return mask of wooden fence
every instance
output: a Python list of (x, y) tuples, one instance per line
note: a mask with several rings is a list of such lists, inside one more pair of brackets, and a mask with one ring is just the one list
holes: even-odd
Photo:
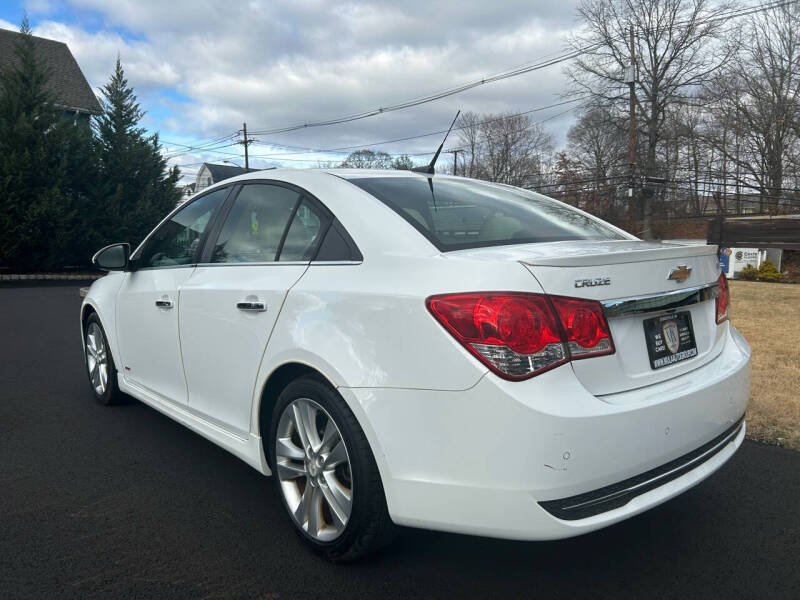
[(800, 250), (800, 215), (759, 218), (730, 218), (716, 217), (708, 223), (707, 240), (709, 244), (716, 244), (723, 247), (777, 248), (791, 250)]

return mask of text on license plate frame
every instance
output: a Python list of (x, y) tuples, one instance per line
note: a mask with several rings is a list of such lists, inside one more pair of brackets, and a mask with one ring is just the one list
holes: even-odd
[(691, 313), (686, 311), (650, 318), (643, 320), (645, 338), (651, 369), (656, 370), (696, 357), (698, 353), (692, 324)]

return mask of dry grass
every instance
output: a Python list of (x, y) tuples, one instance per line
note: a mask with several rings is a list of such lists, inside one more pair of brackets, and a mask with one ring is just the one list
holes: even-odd
[(753, 439), (800, 450), (800, 285), (791, 285), (756, 282), (731, 281), (732, 309), (732, 321), (750, 343), (752, 350), (752, 391), (747, 415), (748, 437)]

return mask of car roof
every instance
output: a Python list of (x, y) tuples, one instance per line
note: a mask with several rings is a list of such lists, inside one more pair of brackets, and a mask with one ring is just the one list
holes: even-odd
[(406, 171), (371, 169), (274, 169), (253, 171), (215, 183), (200, 193), (204, 194), (219, 188), (250, 182), (279, 182), (297, 186), (320, 200), (337, 218), (356, 242), (364, 255), (376, 255), (389, 247), (396, 252), (421, 255), (431, 255), (439, 252), (433, 245), (402, 217), (374, 196), (360, 189), (351, 180), (360, 177), (409, 177), (426, 178), (427, 174)]
[(338, 168), (336, 169), (326, 169), (325, 172), (347, 179), (352, 179), (368, 177), (426, 177), (430, 175), (424, 173), (415, 172), (408, 170), (386, 169), (370, 169)]
[[(320, 168), (300, 169), (284, 168), (282, 169), (270, 169), (254, 171), (226, 179), (214, 185), (227, 184), (241, 181), (265, 179), (286, 180), (290, 181), (301, 174), (306, 175), (332, 175), (346, 180), (369, 177), (431, 177), (425, 173), (413, 172), (408, 170), (378, 169), (336, 168)], [(443, 174), (436, 177), (451, 177)]]

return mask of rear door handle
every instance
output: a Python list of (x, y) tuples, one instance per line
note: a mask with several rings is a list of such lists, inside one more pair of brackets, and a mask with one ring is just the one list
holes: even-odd
[(161, 298), (163, 299), (157, 299), (155, 302), (155, 306), (159, 308), (165, 308), (170, 309), (174, 307), (174, 304), (172, 300), (165, 298)]
[(262, 312), (267, 310), (265, 303), (260, 301), (241, 301), (243, 302), (238, 302), (236, 306), (239, 310), (255, 312)]

